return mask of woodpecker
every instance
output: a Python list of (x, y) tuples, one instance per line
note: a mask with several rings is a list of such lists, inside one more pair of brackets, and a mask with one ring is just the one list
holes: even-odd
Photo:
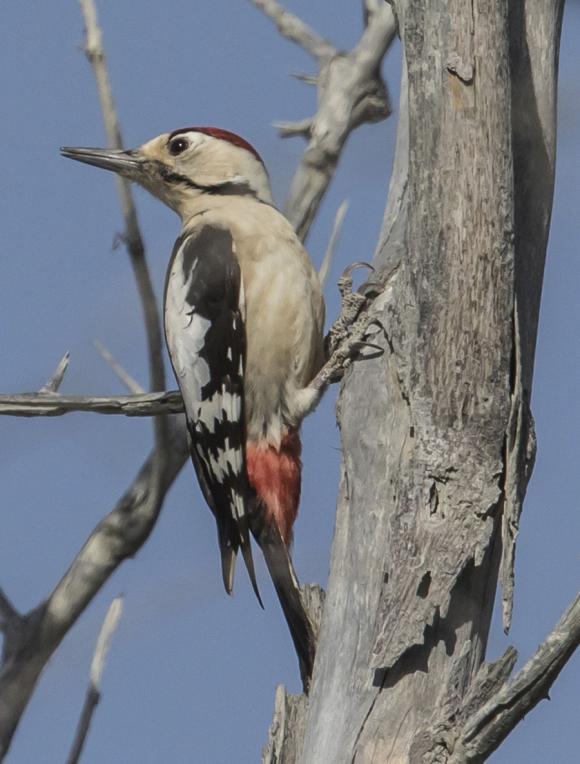
[[(251, 531), (262, 547), (274, 530), (289, 548), (300, 498), (301, 464), (300, 424), (320, 395), (308, 385), (324, 362), (323, 330), (324, 304), (318, 275), (290, 223), (274, 206), (267, 171), (257, 151), (246, 140), (226, 130), (210, 127), (188, 127), (158, 136), (137, 149), (128, 151), (79, 148), (61, 148), (64, 156), (117, 173), (145, 188), (181, 216), (182, 228), (171, 255), (165, 284), (164, 317), (166, 340), (174, 372), (184, 400), (192, 460), (203, 495), (216, 518), (225, 590), (232, 593), (236, 553), (241, 550), (255, 593), (261, 602), (255, 576), (249, 535)], [(280, 563), (266, 559), (279, 594), (286, 586)]]

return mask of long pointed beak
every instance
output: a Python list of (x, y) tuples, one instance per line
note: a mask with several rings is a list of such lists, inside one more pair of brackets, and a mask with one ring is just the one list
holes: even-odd
[(138, 181), (142, 175), (146, 161), (139, 151), (131, 150), (127, 151), (121, 150), (72, 147), (62, 147), (60, 151), (61, 155), (93, 166), (113, 171), (130, 179)]

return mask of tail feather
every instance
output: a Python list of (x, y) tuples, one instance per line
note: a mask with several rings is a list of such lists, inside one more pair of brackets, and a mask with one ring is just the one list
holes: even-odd
[(226, 592), (231, 595), (233, 590), (234, 575), (235, 571), (236, 553), (232, 548), (226, 548), (220, 544), (222, 567), (222, 573), (224, 585)]
[[(243, 517), (238, 523), (237, 527), (230, 523), (230, 527), (225, 527), (226, 523), (218, 523), (218, 535), (222, 565), (222, 575), (225, 589), (228, 594), (232, 594), (236, 561), (238, 549), (241, 549), (242, 554), (254, 592), (262, 609), (264, 608), (257, 583), (249, 535), (249, 528), (247, 518)], [(237, 537), (236, 542), (231, 541)]]
[(305, 693), (307, 692), (313, 669), (316, 645), (315, 629), (305, 609), (297, 578), (287, 549), (276, 523), (264, 523), (258, 519), (260, 513), (256, 512), (252, 530), (261, 548), (281, 606), (299, 659), (300, 671)]
[(228, 594), (232, 594), (233, 588), (235, 570), (235, 566), (237, 555), (237, 548), (232, 543), (232, 538), (231, 533), (227, 526), (227, 522), (217, 519), (218, 539), (221, 557), (222, 569), (222, 575), (225, 589)]
[(248, 479), (258, 496), (250, 514), (251, 529), (262, 551), (279, 599), (299, 660), (301, 675), (306, 692), (312, 673), (316, 642), (314, 628), (304, 607), (298, 581), (288, 551), (292, 538), (292, 529), (299, 507), (301, 476), (301, 444), (298, 430), (291, 430), (282, 439), (279, 448), (266, 444), (249, 443), (246, 450)]
[(247, 517), (243, 517), (243, 523), (240, 544), (242, 554), (254, 592), (262, 609), (264, 609), (264, 607), (257, 584), (249, 534)]
[(252, 585), (260, 606), (264, 608), (257, 584), (250, 540), (250, 530), (261, 548), (298, 656), (301, 676), (305, 692), (307, 692), (313, 668), (316, 644), (315, 629), (305, 609), (299, 585), (288, 550), (292, 540), (292, 528), (297, 514), (300, 497), (301, 467), (301, 444), (298, 430), (292, 430), (283, 437), (280, 447), (249, 443), (246, 450), (246, 465), (249, 482), (256, 495), (247, 501), (244, 513), (238, 513), (236, 521), (230, 516), (223, 516), (213, 510), (217, 520), (224, 586), (228, 594), (232, 593), (237, 552), (241, 551)]

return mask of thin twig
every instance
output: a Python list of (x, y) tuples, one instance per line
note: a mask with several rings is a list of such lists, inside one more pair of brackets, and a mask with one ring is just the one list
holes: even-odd
[(0, 587), (0, 633), (6, 633), (8, 629), (15, 619), (19, 619), (20, 617), (10, 600)]
[(345, 216), (348, 210), (349, 203), (348, 200), (344, 200), (339, 207), (337, 211), (327, 249), (321, 266), (319, 270), (319, 277), (321, 285), (324, 288), (335, 254), (338, 241), (342, 228)]
[(97, 339), (94, 339), (94, 345), (101, 357), (130, 392), (136, 395), (140, 395), (146, 392), (142, 386), (133, 378), (115, 358), (111, 352)]
[(298, 136), (309, 137), (311, 133), (313, 123), (312, 119), (308, 118), (298, 122), (292, 122), (276, 121), (271, 124), (278, 130), (280, 137), (285, 138), (289, 138)]
[(318, 76), (305, 73), (295, 72), (290, 75), (295, 79), (307, 85), (316, 86), (318, 83)]
[(95, 651), (91, 665), (90, 674), (90, 682), (99, 690), (112, 638), (118, 626), (123, 610), (123, 598), (119, 596), (112, 601), (99, 634)]
[(70, 357), (70, 353), (66, 352), (59, 362), (53, 374), (39, 391), (40, 393), (51, 394), (57, 393), (59, 389), (69, 365)]
[(294, 122), (276, 122), (282, 137), (302, 136), (308, 138), (308, 145), (294, 176), (284, 213), (303, 240), (306, 238), (316, 214), (333, 177), (343, 148), (350, 134), (362, 123), (379, 121), (389, 116), (391, 112), (388, 93), (380, 72), (381, 63), (396, 34), (396, 21), (389, 3), (368, 1), (365, 6), (365, 28), (359, 42), (350, 53), (339, 52), (333, 45), (320, 37), (299, 19), (286, 11), (276, 0), (249, 0), (274, 21), (282, 35), (300, 45), (317, 59), (320, 70), (319, 75), (308, 79), (318, 83), (318, 109), (314, 117)]
[(260, 10), (274, 22), (279, 32), (287, 39), (297, 44), (319, 61), (327, 59), (335, 55), (337, 51), (332, 44), (313, 31), (305, 22), (285, 9), (275, 0), (250, 0), (254, 6)]
[(362, 0), (363, 16), (366, 25), (367, 25), (370, 17), (376, 12), (380, 9), (386, 0)]
[(177, 391), (169, 391), (123, 396), (70, 396), (36, 393), (13, 395), (0, 395), (0, 416), (18, 416), (25, 417), (48, 416), (59, 416), (73, 412), (88, 412), (102, 414), (133, 416), (155, 416), (180, 413), (184, 410), (181, 394)]
[[(117, 175), (117, 183), (125, 224), (125, 233), (124, 238), (132, 265), (140, 296), (148, 340), (150, 381), (152, 391), (161, 391), (165, 389), (165, 378), (163, 358), (163, 346), (159, 312), (145, 256), (145, 251), (130, 184), (126, 179)], [(94, 0), (79, 0), (86, 26), (87, 35), (85, 52), (94, 72), (102, 109), (108, 141), (111, 148), (123, 149), (122, 135), (112, 93), (102, 41), (102, 32), (99, 26)], [(158, 430), (157, 435), (163, 435)]]
[[(8, 750), (13, 735), (44, 667), (78, 618), (106, 582), (124, 560), (133, 557), (147, 539), (154, 527), (166, 494), (188, 457), (188, 447), (183, 417), (167, 419), (169, 438), (166, 463), (163, 470), (159, 472), (158, 448), (154, 449), (114, 508), (93, 531), (47, 600), (25, 617), (30, 629), (21, 637), (15, 631), (15, 638), (5, 641), (4, 654), (8, 652), (14, 657), (0, 666), (0, 761)], [(151, 491), (153, 473), (159, 473), (161, 483), (158, 490)]]
[[(3, 647), (4, 657), (11, 656), (0, 665), (0, 760), (7, 753), (15, 731), (45, 665), (78, 618), (120, 564), (139, 550), (153, 530), (166, 494), (186, 460), (188, 452), (186, 436), (182, 418), (156, 417), (155, 422), (155, 448), (115, 507), (95, 529), (47, 600), (22, 619), (22, 628), (8, 631)], [(160, 322), (155, 297), (144, 254), (144, 249), (129, 185), (122, 181), (119, 185), (126, 231), (124, 238), (128, 249), (142, 304), (147, 332), (151, 385), (160, 399), (165, 398), (165, 385)], [(92, 0), (80, 0), (87, 28), (87, 54), (95, 72), (110, 145), (120, 148), (122, 144), (120, 131), (114, 107), (94, 4)], [(44, 394), (45, 414), (53, 412), (68, 399), (64, 396)], [(33, 401), (40, 403), (37, 394), (24, 397), (24, 409)], [(182, 405), (176, 400), (178, 410)]]
[(117, 597), (112, 602), (107, 613), (98, 636), (97, 643), (90, 670), (90, 680), (71, 751), (67, 760), (67, 764), (77, 764), (80, 758), (90, 726), (94, 712), (101, 698), (101, 680), (112, 638), (121, 618), (123, 606), (122, 597)]

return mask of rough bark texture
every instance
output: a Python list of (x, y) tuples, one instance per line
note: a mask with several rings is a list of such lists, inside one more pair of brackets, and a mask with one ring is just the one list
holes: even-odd
[[(503, 446), (509, 415), (513, 301), (513, 216), (511, 203), (512, 169), (509, 121), (508, 33), (504, 2), (491, 3), (484, 18), (473, 18), (466, 10), (430, 2), (397, 8), (408, 70), (408, 174), (400, 206), (376, 260), (381, 272), (398, 271), (387, 292), (379, 297), (379, 314), (389, 337), (384, 358), (355, 369), (343, 392), (340, 407), (345, 459), (330, 583), (304, 747), (304, 761), (408, 761), (418, 731), (432, 724), (431, 716), (457, 699), (482, 660), (493, 599), (491, 539), (500, 512)], [(334, 660), (324, 660), (324, 638), (335, 641)], [(468, 639), (472, 643), (468, 654), (461, 651)]]
[[(471, 3), (399, 0), (396, 7), (405, 60), (396, 161), (380, 244), (375, 258), (374, 309), (385, 328), (385, 354), (379, 359), (355, 366), (345, 382), (339, 405), (344, 459), (329, 583), (303, 740), (286, 738), (287, 748), (265, 761), (304, 762), (444, 762), (452, 756), (461, 721), (503, 685), (516, 657), (511, 652), (493, 667), (482, 666), (501, 560), (505, 622), (509, 623), (513, 582), (513, 551), (521, 505), (533, 463), (534, 439), (529, 403), (541, 286), (553, 191), (556, 74), (562, 3), (537, 1), (515, 4), (510, 16), (507, 0), (475, 0)], [(482, 760), (492, 748), (483, 746), (472, 760)]]
[(535, 436), (530, 404), (535, 349), (544, 267), (551, 215), (554, 183), (556, 147), (556, 107), (559, 41), (562, 22), (563, 0), (527, 0), (527, 3), (513, 3), (510, 8), (510, 50), (512, 82), (512, 129), (514, 172), (515, 248), (515, 288), (517, 307), (515, 322), (514, 374), (510, 425), (506, 445), (506, 504), (502, 520), (502, 536), (503, 550), (500, 577), (503, 593), (503, 618), (505, 631), (509, 630), (513, 602), (515, 547), (523, 499), (535, 457)]

